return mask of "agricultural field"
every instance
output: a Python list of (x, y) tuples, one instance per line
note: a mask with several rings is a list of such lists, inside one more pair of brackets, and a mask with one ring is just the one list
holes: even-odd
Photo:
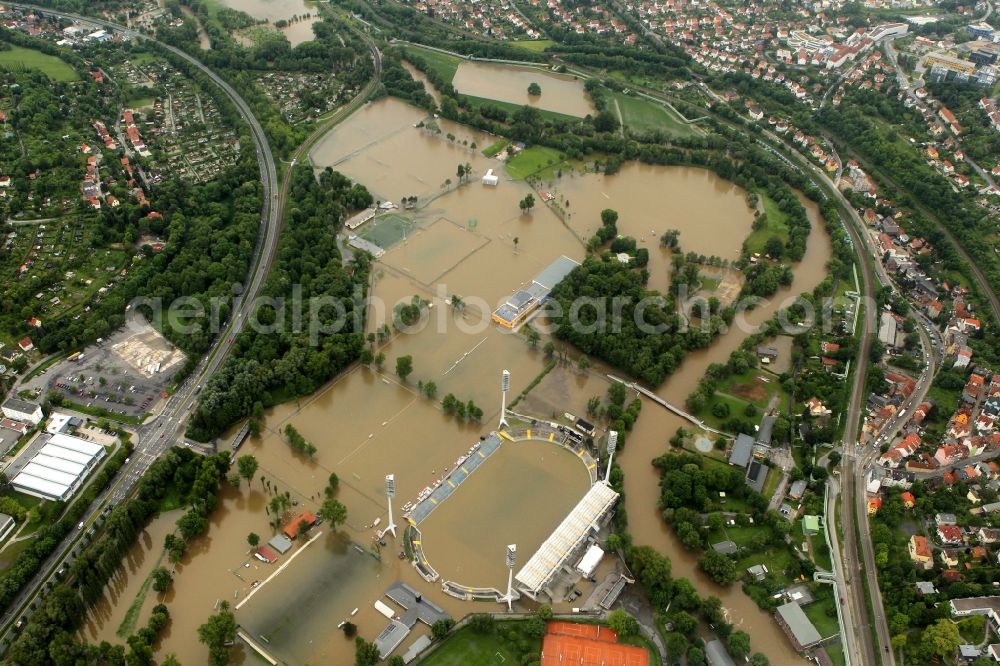
[(426, 62), (429, 69), (434, 71), (445, 81), (450, 83), (456, 75), (461, 59), (435, 51), (414, 47), (405, 49), (408, 53), (412, 53)]

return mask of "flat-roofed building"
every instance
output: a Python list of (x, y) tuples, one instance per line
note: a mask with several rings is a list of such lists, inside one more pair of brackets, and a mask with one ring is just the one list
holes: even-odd
[(502, 304), (494, 311), (491, 318), (495, 322), (507, 328), (514, 328), (522, 322), (544, 302), (553, 288), (575, 268), (579, 263), (565, 256), (561, 256), (540, 273), (536, 277), (529, 286), (516, 291)]
[(801, 652), (820, 643), (822, 638), (818, 631), (797, 603), (790, 602), (776, 608), (776, 617), (779, 624), (788, 636), (796, 650)]
[(15, 526), (15, 521), (13, 517), (7, 514), (0, 513), (0, 540), (2, 540), (8, 536)]
[(12, 479), (11, 484), (16, 490), (44, 499), (65, 501), (82, 485), (87, 476), (106, 454), (104, 446), (62, 433), (41, 436), (48, 438), (31, 458)]
[(37, 426), (43, 418), (43, 413), (40, 405), (16, 398), (10, 398), (1, 405), (0, 408), (4, 416), (10, 419), (27, 422)]

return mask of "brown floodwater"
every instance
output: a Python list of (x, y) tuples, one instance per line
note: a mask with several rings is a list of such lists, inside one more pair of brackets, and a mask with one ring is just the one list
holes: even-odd
[(747, 205), (745, 191), (708, 170), (684, 167), (667, 167), (628, 163), (615, 175), (581, 174), (568, 170), (542, 184), (541, 189), (550, 192), (566, 213), (566, 221), (582, 238), (589, 238), (601, 225), (600, 212), (608, 207), (619, 213), (617, 225), (620, 234), (635, 237), (638, 246), (649, 249), (650, 287), (663, 291), (667, 288), (670, 266), (670, 251), (660, 247), (660, 236), (669, 229), (681, 230), (679, 241), (682, 251), (731, 259), (738, 259), (753, 212)]
[(422, 83), (427, 93), (430, 95), (439, 106), (441, 102), (441, 98), (440, 94), (424, 73), (411, 64), (407, 61), (403, 60), (402, 65), (410, 74), (415, 80)]
[[(541, 109), (578, 117), (582, 117), (595, 112), (586, 94), (583, 81), (571, 75), (560, 74), (536, 68), (462, 60), (452, 82), (458, 92), (466, 95), (522, 105), (530, 105)], [(542, 92), (537, 96), (530, 96), (527, 91), (530, 83), (538, 83)]]
[[(164, 514), (148, 526), (129, 549), (122, 564), (112, 577), (98, 602), (88, 612), (86, 622), (81, 630), (81, 636), (90, 643), (98, 643), (103, 640), (117, 643), (116, 633), (133, 601), (152, 570), (161, 562), (164, 537), (174, 529), (174, 523), (184, 513), (178, 510)], [(147, 600), (153, 600), (149, 607), (159, 602), (159, 594), (150, 588), (147, 593)], [(137, 622), (132, 631), (141, 628), (142, 624)]]
[[(239, 453), (256, 455), (265, 480), (226, 489), (208, 534), (192, 543), (165, 599), (174, 618), (156, 651), (161, 656), (174, 651), (183, 663), (205, 663), (206, 651), (195, 639), (196, 631), (222, 599), (235, 605), (297, 552), (296, 559), (241, 606), (236, 617), (246, 630), (287, 663), (350, 664), (354, 646), (335, 627), (347, 617), (372, 641), (387, 623), (372, 605), (395, 580), (409, 582), (457, 618), (484, 607), (443, 595), (438, 584), (425, 583), (407, 561), (396, 559), (400, 544), (389, 536), (380, 561), (370, 554), (378, 520), (385, 526), (384, 475), (396, 474), (396, 510), (436, 480), (473, 444), (495, 427), (499, 411), (499, 372), (511, 370), (511, 396), (519, 394), (545, 366), (546, 358), (523, 339), (483, 320), (498, 302), (530, 280), (561, 254), (583, 260), (582, 238), (593, 231), (603, 207), (620, 211), (619, 229), (637, 236), (646, 228), (652, 256), (663, 229), (678, 228), (683, 249), (735, 259), (752, 220), (741, 192), (702, 169), (626, 166), (618, 176), (565, 176), (551, 188), (572, 201), (573, 216), (564, 222), (546, 206), (522, 216), (516, 203), (530, 188), (502, 177), (498, 187), (483, 186), (475, 176), (469, 184), (440, 193), (443, 179), (456, 180), (456, 164), (469, 162), (477, 175), (503, 165), (459, 144), (464, 140), (487, 146), (488, 136), (441, 120), (442, 136), (435, 137), (413, 127), (425, 113), (389, 99), (369, 104), (320, 142), (312, 154), (316, 166), (332, 165), (388, 200), (416, 194), (422, 198), (413, 229), (375, 264), (369, 331), (388, 319), (394, 304), (419, 295), (432, 305), (414, 331), (398, 334), (378, 347), (386, 356), (383, 372), (355, 366), (315, 394), (268, 410), (263, 437), (249, 440)], [(516, 541), (524, 562), (587, 489), (586, 471), (576, 458), (545, 442), (506, 444), (421, 525), (429, 562), (447, 579), (474, 586), (505, 585), (502, 546)], [(751, 634), (755, 650), (766, 652), (777, 665), (796, 661), (778, 626), (735, 587), (723, 591), (697, 572), (694, 557), (683, 550), (657, 514), (658, 480), (649, 460), (665, 451), (667, 439), (681, 422), (648, 400), (620, 461), (627, 473), (627, 508), (636, 542), (652, 545), (672, 558), (675, 576), (689, 576), (702, 594), (720, 595), (731, 619)], [(288, 492), (300, 509), (316, 510), (331, 471), (340, 477), (338, 497), (348, 508), (348, 520), (334, 535), (325, 524), (314, 542), (301, 541), (275, 565), (263, 564), (248, 556), (247, 534), (252, 531), (267, 539), (273, 533), (265, 507), (274, 492)], [(516, 410), (549, 418), (567, 411), (583, 416), (588, 397), (607, 393), (606, 369), (597, 362), (587, 375), (565, 365), (549, 373)], [(163, 547), (161, 537), (142, 540), (129, 560), (135, 573), (124, 574), (87, 637), (111, 639), (139, 581)], [(746, 334), (736, 327), (708, 349), (694, 353), (657, 392), (680, 405), (711, 362), (724, 361)], [(788, 295), (813, 288), (823, 277), (831, 248), (821, 229), (815, 228)], [(464, 401), (472, 399), (484, 410), (483, 424), (461, 424), (442, 412), (438, 400), (449, 391)], [(292, 452), (279, 433), (289, 423), (318, 448), (312, 461)], [(394, 375), (395, 360), (410, 354), (415, 368), (405, 384)], [(748, 327), (762, 322), (779, 306), (777, 301), (747, 314)], [(152, 535), (171, 528), (176, 517), (160, 517), (148, 528)], [(435, 381), (438, 401), (418, 394), (417, 383)], [(461, 294), (469, 307), (459, 315), (445, 302), (453, 294)], [(150, 593), (139, 616), (139, 627), (156, 601)], [(666, 258), (657, 257), (654, 271), (666, 272)], [(401, 645), (402, 652), (426, 628), (418, 630)], [(246, 661), (241, 642), (234, 661)]]
[[(303, 42), (310, 41), (315, 38), (311, 25), (319, 19), (316, 5), (305, 0), (220, 0), (222, 4), (230, 8), (243, 11), (256, 19), (265, 20), (272, 24), (279, 20), (289, 21), (289, 25), (280, 30), (286, 36), (293, 47)], [(292, 21), (293, 17), (300, 17), (297, 21)], [(307, 18), (303, 18), (307, 14), (311, 15)]]
[(207, 50), (211, 49), (211, 45), (210, 40), (200, 20), (189, 7), (181, 4), (180, 9), (185, 16), (194, 20), (196, 25), (198, 39), (200, 48)]
[(516, 543), (522, 564), (528, 559), (574, 507), (590, 486), (589, 472), (580, 458), (568, 450), (554, 444), (530, 440), (516, 443), (507, 442), (439, 507), (421, 524), (422, 546), (429, 561), (442, 578), (470, 587), (491, 587), (502, 591), (506, 589), (507, 573), (504, 558), (506, 544)]

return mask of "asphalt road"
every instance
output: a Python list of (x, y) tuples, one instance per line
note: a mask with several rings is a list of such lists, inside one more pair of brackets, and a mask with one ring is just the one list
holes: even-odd
[[(125, 499), (136, 483), (157, 458), (183, 435), (187, 420), (195, 407), (197, 395), (206, 381), (218, 370), (231, 349), (232, 341), (243, 329), (276, 254), (283, 210), (287, 200), (291, 170), (287, 171), (279, 191), (275, 161), (265, 133), (249, 106), (233, 88), (213, 71), (186, 52), (114, 23), (59, 11), (58, 15), (123, 33), (129, 37), (149, 40), (196, 66), (227, 94), (250, 129), (257, 155), (262, 186), (261, 224), (253, 263), (249, 271), (244, 291), (234, 303), (233, 317), (187, 381), (169, 399), (159, 415), (136, 430), (135, 449), (127, 464), (123, 466), (113, 483), (89, 508), (84, 520), (86, 526), (91, 526), (101, 512)], [(83, 532), (72, 532), (45, 562), (39, 572), (0, 619), (0, 655), (16, 619), (29, 614), (38, 602), (42, 585), (53, 577), (58, 566), (72, 561), (71, 551)], [(357, 32), (370, 48), (375, 67), (373, 77), (355, 98), (318, 127), (296, 151), (291, 164), (305, 156), (314, 142), (333, 126), (354, 112), (370, 95), (380, 80), (382, 57), (374, 42), (365, 33)], [(47, 8), (22, 4), (11, 5), (55, 14)]]
[[(113, 23), (36, 6), (14, 4), (16, 6), (61, 16), (124, 33), (126, 36), (153, 41), (199, 68), (230, 97), (241, 116), (250, 128), (259, 163), (263, 199), (260, 230), (254, 262), (250, 270), (243, 295), (234, 306), (234, 316), (209, 352), (179, 391), (169, 399), (160, 416), (136, 431), (135, 451), (112, 484), (91, 506), (83, 520), (86, 525), (92, 525), (105, 504), (111, 506), (125, 498), (135, 483), (163, 451), (173, 445), (192, 409), (200, 385), (218, 369), (231, 347), (231, 341), (244, 327), (247, 313), (262, 285), (277, 247), (280, 225), (281, 206), (277, 200), (277, 174), (272, 153), (263, 129), (247, 104), (231, 86), (206, 66), (185, 52)], [(44, 582), (52, 577), (54, 571), (67, 557), (82, 533), (76, 531), (69, 535), (43, 564), (38, 573), (0, 619), (0, 645), (10, 632), (15, 619), (25, 615), (28, 607), (36, 604), (39, 591)]]

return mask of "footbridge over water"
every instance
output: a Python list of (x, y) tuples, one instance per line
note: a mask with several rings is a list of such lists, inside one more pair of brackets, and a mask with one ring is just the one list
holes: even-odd
[(607, 377), (613, 381), (620, 383), (652, 400), (676, 415), (688, 421), (699, 428), (708, 432), (726, 437), (732, 439), (736, 435), (708, 426), (701, 420), (680, 408), (665, 400), (653, 392), (637, 384), (610, 374)]

